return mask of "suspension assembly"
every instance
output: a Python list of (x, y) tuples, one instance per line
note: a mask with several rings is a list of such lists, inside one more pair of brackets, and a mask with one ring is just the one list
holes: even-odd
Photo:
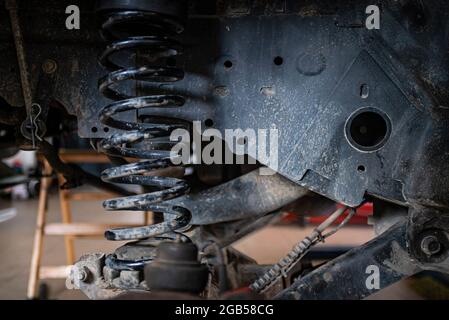
[[(99, 91), (113, 102), (102, 109), (100, 113), (100, 120), (106, 127), (122, 130), (99, 142), (98, 148), (121, 165), (103, 171), (102, 179), (108, 182), (140, 185), (151, 190), (147, 193), (107, 200), (102, 204), (106, 210), (124, 210), (151, 211), (171, 218), (155, 224), (141, 227), (112, 229), (106, 231), (105, 236), (108, 240), (138, 240), (116, 250), (116, 252), (106, 257), (106, 266), (115, 271), (140, 271), (155, 259), (155, 249), (161, 241), (174, 241), (178, 243), (189, 243), (190, 239), (176, 230), (188, 228), (192, 215), (186, 208), (164, 204), (166, 200), (176, 198), (189, 192), (189, 186), (184, 180), (159, 174), (155, 171), (173, 167), (172, 159), (177, 156), (169, 150), (174, 143), (169, 140), (170, 133), (178, 128), (188, 129), (189, 125), (180, 119), (159, 119), (152, 117), (146, 122), (118, 120), (116, 115), (126, 112), (158, 107), (182, 107), (185, 101), (184, 96), (156, 92), (159, 84), (180, 81), (184, 76), (184, 71), (180, 68), (167, 65), (167, 60), (182, 54), (182, 45), (172, 38), (183, 31), (183, 14), (185, 14), (185, 1), (133, 1), (135, 5), (130, 5), (131, 1), (99, 1), (99, 12), (104, 20), (101, 30), (104, 39), (111, 42), (99, 58), (100, 64), (110, 72), (98, 81)], [(140, 93), (128, 93), (143, 84), (152, 86), (150, 94)], [(144, 159), (142, 161), (129, 163), (124, 158)], [(130, 58), (127, 65), (123, 63), (125, 54)]]

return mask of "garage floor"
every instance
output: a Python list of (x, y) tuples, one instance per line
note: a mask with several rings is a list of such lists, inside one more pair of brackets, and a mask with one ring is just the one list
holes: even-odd
[[(17, 208), (17, 216), (0, 224), (0, 299), (25, 299), (37, 206), (37, 200), (17, 201), (9, 203), (1, 199), (0, 208), (11, 207)], [(254, 258), (260, 263), (273, 263), (286, 254), (296, 242), (310, 232), (310, 228), (300, 229), (299, 227), (273, 226), (264, 229), (242, 240), (236, 245), (237, 249)], [(73, 215), (75, 221), (118, 222), (137, 223), (143, 219), (141, 213), (123, 212), (106, 213), (101, 206), (101, 202), (78, 202), (73, 205)], [(355, 227), (347, 227), (335, 235), (327, 241), (328, 245), (342, 245), (361, 244), (369, 240), (373, 235), (369, 228)], [(46, 237), (44, 241), (44, 252), (43, 261), (45, 265), (63, 265), (65, 261), (64, 243), (61, 237)], [(411, 287), (411, 280), (407, 280), (388, 288), (371, 298), (390, 299), (418, 299), (422, 298)], [(104, 251), (109, 252), (121, 244), (104, 240), (80, 239), (75, 241), (77, 257), (84, 253)], [(64, 280), (51, 280), (46, 282), (50, 287), (50, 299), (85, 299), (84, 295), (77, 291), (70, 291), (66, 289)], [(48, 222), (59, 222), (59, 201), (55, 194), (50, 200)]]

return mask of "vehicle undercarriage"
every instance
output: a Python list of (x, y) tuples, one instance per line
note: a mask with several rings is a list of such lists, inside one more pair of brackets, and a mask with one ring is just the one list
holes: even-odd
[[(213, 299), (224, 297), (279, 299), (362, 299), (398, 281), (425, 270), (449, 274), (449, 3), (443, 0), (333, 1), (253, 0), (162, 0), (36, 1), (0, 0), (0, 157), (19, 149), (40, 151), (55, 170), (65, 176), (67, 189), (89, 184), (117, 193), (117, 197), (103, 202), (105, 210), (154, 211), (154, 225), (106, 230), (105, 237), (112, 241), (129, 241), (112, 252), (85, 254), (72, 269), (66, 285), (81, 290), (91, 299), (159, 297), (199, 297)], [(233, 243), (256, 230), (278, 221), (286, 211), (301, 215), (305, 210), (328, 217), (276, 265), (260, 265), (232, 247)], [(367, 201), (374, 205), (372, 222), (377, 238), (312, 268), (306, 260), (313, 247), (339, 231)], [(110, 159), (112, 166), (97, 177), (60, 160), (54, 138), (72, 132)], [(380, 28), (369, 29), (366, 24), (367, 7), (374, 5), (380, 9)], [(80, 8), (80, 26), (68, 30), (66, 8), (74, 5)], [(380, 274), (378, 287), (366, 286), (368, 266), (375, 266)], [(142, 186), (137, 193), (124, 186)]]

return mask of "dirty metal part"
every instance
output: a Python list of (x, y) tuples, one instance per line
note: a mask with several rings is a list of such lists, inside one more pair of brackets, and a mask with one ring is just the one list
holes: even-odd
[[(75, 289), (73, 288), (81, 289), (85, 294), (94, 299), (108, 299), (112, 298), (123, 299), (136, 294), (143, 299), (155, 299), (165, 292), (167, 294), (174, 293), (174, 291), (158, 291), (150, 290), (147, 284), (143, 279), (143, 272), (136, 270), (124, 270), (120, 271), (107, 267), (107, 257), (102, 254), (90, 254), (82, 257), (75, 265), (67, 282), (68, 288)], [(257, 268), (257, 262), (231, 247), (223, 249), (230, 287), (236, 289), (248, 284), (250, 279), (254, 279), (254, 273)], [(135, 250), (129, 248), (124, 250), (119, 254), (120, 258), (124, 258), (129, 257), (133, 259), (140, 254), (144, 254), (148, 253), (143, 246), (137, 247), (136, 252), (129, 252)], [(217, 298), (221, 295), (214, 282), (207, 286), (207, 296), (210, 298)], [(213, 260), (207, 259), (208, 265), (211, 261), (211, 278), (216, 278), (218, 274), (214, 267)], [(98, 269), (96, 265), (100, 261), (99, 267), (103, 266), (102, 273), (98, 273)], [(245, 266), (250, 264), (254, 266), (251, 270), (247, 272)], [(102, 281), (95, 282), (95, 279), (102, 277)], [(193, 266), (196, 263), (188, 262), (187, 265)], [(191, 287), (198, 285), (190, 284)], [(73, 285), (75, 281), (78, 286)], [(86, 272), (87, 276), (82, 273)]]
[(34, 149), (39, 141), (42, 141), (42, 137), (43, 137), (46, 131), (46, 126), (44, 121), (40, 118), (42, 114), (42, 109), (41, 105), (37, 103), (33, 103), (31, 106), (31, 111), (29, 115), (26, 119), (22, 124), (20, 128), (21, 132), (24, 137), (32, 142), (32, 148)]
[(57, 69), (57, 62), (52, 59), (47, 59), (43, 62), (42, 66), (42, 70), (46, 73), (49, 74), (53, 74)]
[(216, 268), (218, 277), (218, 291), (220, 294), (229, 290), (229, 280), (227, 268), (224, 253), (222, 249), (219, 245), (215, 244), (214, 247), (215, 262), (214, 267)]
[(78, 281), (83, 282), (88, 282), (91, 275), (89, 269), (85, 266), (78, 268), (75, 273), (75, 276)]
[(234, 290), (238, 289), (238, 292), (242, 292), (243, 287), (249, 289), (243, 290), (245, 294), (241, 296), (241, 299), (269, 299), (290, 285), (298, 275), (308, 271), (312, 266), (310, 262), (300, 262), (289, 272), (286, 278), (279, 279), (272, 287), (265, 291), (263, 295), (256, 293), (248, 288), (250, 283), (255, 281), (270, 269), (273, 265), (259, 265), (255, 260), (232, 247), (230, 246), (222, 250), (223, 254), (223, 261), (226, 267), (227, 280), (228, 286), (228, 292), (221, 291), (219, 287), (220, 283), (219, 264), (208, 258), (208, 262), (211, 266), (211, 270), (210, 285), (208, 285), (207, 296), (208, 299), (238, 299), (239, 295)]
[(199, 247), (201, 254), (216, 272), (212, 272), (211, 284), (208, 288), (208, 298), (216, 298), (229, 289), (237, 289), (246, 286), (251, 282), (247, 279), (251, 276), (240, 270), (240, 266), (249, 264), (257, 266), (256, 262), (231, 247), (232, 243), (255, 231), (279, 220), (282, 216), (282, 211), (277, 211), (264, 216), (203, 226), (195, 230), (191, 238)]
[(161, 291), (172, 291), (193, 293), (197, 294), (204, 290), (208, 280), (209, 272), (207, 266), (199, 262), (198, 257), (198, 250), (196, 244), (189, 242), (172, 242), (162, 242), (158, 247), (158, 253), (156, 258), (152, 263), (145, 265), (145, 279), (150, 290)]
[(351, 209), (351, 211), (338, 226), (325, 233), (326, 229), (330, 227), (343, 213), (350, 208), (344, 207), (338, 209), (333, 213), (323, 222), (313, 230), (311, 234), (307, 236), (297, 244), (294, 247), (289, 253), (262, 276), (251, 284), (250, 287), (254, 292), (261, 292), (274, 284), (279, 278), (286, 277), (288, 273), (307, 253), (311, 248), (313, 246), (320, 242), (324, 242), (326, 238), (334, 234), (349, 221), (356, 212), (356, 209)]
[[(139, 261), (151, 260), (155, 258), (156, 254), (156, 248), (160, 241), (163, 241), (163, 239), (160, 240), (153, 238), (147, 239), (128, 243), (118, 248), (114, 251), (114, 255), (118, 260)], [(136, 270), (136, 268), (126, 268), (124, 264), (125, 270)], [(112, 269), (120, 270), (117, 265)], [(143, 264), (139, 269), (143, 269)]]
[[(186, 96), (185, 107), (115, 114), (114, 121), (126, 121), (147, 115), (174, 116), (180, 119), (207, 121), (219, 129), (230, 128), (279, 129), (279, 172), (282, 179), (348, 205), (358, 205), (367, 195), (403, 206), (401, 213), (389, 215), (384, 211), (376, 219), (376, 229), (386, 243), (372, 242), (366, 247), (375, 251), (370, 259), (363, 255), (356, 257), (350, 252), (344, 256), (351, 262), (380, 260), (379, 255), (393, 252), (391, 224), (402, 222), (404, 207), (411, 208), (405, 236), (398, 236), (400, 257), (423, 269), (448, 272), (448, 176), (443, 174), (449, 170), (448, 99), (448, 42), (444, 40), (449, 14), (449, 3), (442, 1), (430, 0), (415, 7), (412, 1), (391, 1), (382, 6), (382, 28), (378, 31), (368, 31), (359, 23), (370, 0), (354, 2), (317, 1), (313, 3), (292, 0), (274, 1), (272, 6), (263, 1), (191, 1), (188, 31), (178, 38), (192, 45), (185, 49), (187, 54), (176, 59), (175, 65), (187, 71), (182, 81), (161, 86), (167, 95)], [(49, 0), (49, 4), (62, 11), (47, 19), (42, 18), (46, 13), (39, 1), (29, 1), (29, 9), (24, 11), (30, 22), (21, 26), (23, 33), (19, 30), (19, 40), (11, 17), (14, 40), (23, 46), (23, 35), (27, 40), (27, 49), (37, 53), (28, 57), (31, 70), (44, 70), (46, 74), (65, 74), (52, 95), (66, 104), (70, 113), (78, 115), (79, 131), (82, 137), (103, 138), (119, 131), (99, 122), (99, 106), (104, 102), (96, 90), (96, 82), (102, 73), (94, 58), (101, 43), (96, 35), (93, 4), (82, 5), (84, 29), (69, 34), (52, 29), (64, 15), (59, 1)], [(192, 207), (198, 206), (199, 214), (193, 213), (192, 221), (200, 225), (217, 222), (226, 222), (253, 217), (254, 225), (269, 218), (255, 215), (269, 209), (276, 210), (284, 202), (270, 199), (259, 212), (259, 203), (266, 199), (255, 195), (256, 204), (237, 200), (234, 208), (227, 195), (229, 189), (218, 187), (211, 195), (218, 208), (207, 202), (203, 206), (193, 203), (195, 195), (183, 198)], [(9, 88), (20, 87), (15, 79), (0, 77), (0, 95), (18, 98)], [(0, 52), (12, 52), (9, 37), (12, 30), (0, 27)], [(6, 74), (17, 59), (0, 60), (0, 74)], [(140, 276), (131, 270), (122, 274), (125, 282), (132, 285)], [(341, 275), (337, 265), (330, 265), (331, 276), (349, 277), (350, 272), (343, 271)], [(41, 64), (48, 56), (58, 62), (56, 71)], [(29, 69), (20, 67), (20, 61), (27, 63), (23, 50), (16, 50), (21, 74)], [(81, 268), (80, 283), (90, 283), (91, 273)], [(393, 272), (387, 283), (413, 271)], [(108, 279), (121, 278), (115, 271), (104, 269)], [(324, 285), (329, 274), (324, 273), (324, 283), (317, 277), (302, 277)], [(340, 266), (357, 273), (356, 268), (342, 261)], [(138, 86), (138, 92), (153, 91), (153, 87)], [(10, 9), (18, 16), (14, 1), (7, 1)], [(353, 295), (360, 297), (369, 293), (358, 289)], [(27, 74), (32, 83), (36, 83), (37, 74)], [(0, 11), (0, 24), (5, 22), (5, 11)], [(406, 268), (396, 260), (393, 267)], [(210, 196), (205, 191), (197, 200)], [(230, 215), (224, 208), (231, 203)], [(351, 296), (347, 290), (340, 296)], [(165, 1), (150, 1), (160, 3), (163, 8)], [(64, 59), (70, 53), (74, 59)], [(57, 50), (50, 44), (58, 43)], [(275, 190), (280, 183), (272, 184)], [(226, 192), (219, 197), (219, 190)], [(74, 89), (73, 83), (81, 84)]]
[(113, 287), (107, 282), (105, 280), (103, 276), (103, 269), (105, 265), (105, 255), (101, 253), (83, 255), (75, 264), (71, 269), (70, 273), (66, 281), (66, 287), (69, 289), (79, 289), (91, 299), (95, 300), (110, 299), (124, 292), (123, 290)]
[(440, 241), (437, 236), (431, 235), (426, 235), (421, 241), (421, 249), (425, 255), (430, 256), (438, 254), (441, 251), (442, 247)]
[[(166, 201), (187, 194), (190, 190), (189, 184), (181, 177), (167, 176), (159, 171), (175, 167), (170, 149), (176, 143), (170, 140), (170, 134), (177, 129), (189, 129), (188, 123), (171, 117), (169, 121), (149, 117), (143, 122), (124, 120), (120, 116), (125, 112), (138, 113), (142, 110), (158, 107), (171, 108), (184, 106), (185, 98), (182, 94), (168, 94), (161, 88), (156, 91), (144, 93), (131, 90), (127, 86), (136, 86), (170, 84), (181, 81), (184, 77), (184, 70), (179, 67), (167, 65), (166, 59), (177, 59), (183, 52), (183, 46), (173, 38), (184, 30), (183, 22), (187, 9), (185, 1), (137, 1), (131, 2), (118, 0), (108, 1), (97, 1), (97, 13), (103, 20), (101, 27), (101, 35), (110, 43), (99, 57), (99, 62), (109, 73), (99, 79), (98, 89), (103, 96), (112, 101), (100, 110), (99, 118), (105, 129), (113, 128), (122, 132), (113, 134), (101, 140), (98, 145), (100, 150), (112, 157), (119, 166), (104, 170), (101, 175), (104, 182), (141, 185), (146, 188), (145, 193), (126, 197), (110, 199), (103, 202), (104, 209), (112, 210), (150, 211), (158, 214), (168, 214), (164, 221), (155, 221), (150, 225), (140, 227), (108, 229), (105, 233), (106, 240), (131, 240), (146, 239), (184, 231), (190, 227), (191, 212), (181, 205), (170, 205)], [(119, 251), (107, 257), (108, 268), (122, 271), (120, 277), (122, 282), (131, 286), (140, 283), (134, 277), (140, 274), (141, 269), (148, 264), (154, 265), (154, 248), (150, 248), (146, 254), (131, 258), (121, 258)], [(136, 163), (125, 163), (119, 158), (130, 157), (144, 160)], [(117, 56), (126, 54), (132, 62), (118, 61)], [(175, 239), (182, 245), (182, 235), (178, 234)], [(150, 58), (142, 58), (143, 51)], [(122, 274), (127, 278), (122, 280)]]
[[(406, 234), (406, 219), (399, 223), (366, 244), (354, 249), (316, 269), (308, 274), (296, 280), (293, 285), (280, 293), (274, 298), (278, 299), (308, 300), (317, 299), (362, 299), (402, 279), (417, 273), (422, 270), (408, 253)], [(379, 287), (367, 285), (371, 273), (367, 271), (370, 266), (379, 270)]]
[(376, 199), (373, 199), (373, 215), (368, 218), (368, 223), (374, 226), (374, 234), (378, 235), (388, 230), (388, 229), (408, 216), (408, 208), (406, 207)]
[[(404, 278), (425, 270), (449, 273), (449, 215), (447, 211), (438, 208), (416, 207), (409, 209), (408, 215), (403, 216), (403, 207), (386, 205), (390, 216), (394, 216), (397, 223), (366, 244), (353, 249), (295, 281), (293, 285), (277, 295), (276, 299), (361, 299)], [(379, 287), (368, 284), (369, 276), (378, 270), (379, 274), (374, 275), (379, 282)], [(399, 210), (397, 215), (390, 214), (393, 209)]]
[[(286, 277), (278, 278), (274, 284), (268, 288), (263, 293), (256, 293), (252, 290), (249, 290), (254, 294), (260, 297), (259, 299), (263, 298), (266, 299), (271, 299), (277, 294), (283, 290), (287, 288), (300, 276), (304, 273), (311, 271), (313, 268), (311, 261), (299, 261), (286, 275)], [(272, 267), (272, 265), (246, 264), (242, 263), (237, 266), (238, 274), (238, 278), (241, 282), (239, 284), (239, 288), (247, 287), (252, 283), (261, 277), (268, 272)]]
[(198, 193), (184, 196), (167, 202), (173, 205), (180, 205), (188, 209), (192, 214), (191, 225), (204, 225), (261, 216), (274, 211), (300, 198), (308, 193), (308, 190), (299, 186), (278, 174), (270, 175), (260, 175), (258, 169), (247, 174), (216, 187), (205, 190)]
[(23, 122), (26, 117), (26, 111), (24, 108), (18, 107), (14, 107), (10, 105), (6, 102), (6, 100), (1, 97), (0, 98), (0, 124), (10, 125), (11, 126), (15, 126), (19, 125)]
[[(232, 128), (279, 129), (279, 173), (298, 184), (339, 202), (351, 205), (359, 204), (367, 194), (407, 206), (418, 204), (425, 205), (449, 206), (448, 190), (449, 178), (439, 173), (449, 170), (447, 129), (448, 97), (447, 85), (449, 58), (447, 41), (442, 41), (448, 20), (449, 2), (430, 0), (417, 7), (409, 5), (415, 1), (390, 1), (382, 7), (382, 29), (374, 31), (358, 27), (356, 22), (365, 16), (365, 7), (371, 3), (367, 0), (357, 2), (305, 1), (286, 0), (283, 6), (267, 6), (265, 1), (250, 0), (243, 6), (235, 6), (226, 1), (206, 1), (190, 0), (189, 28), (178, 39), (183, 42), (196, 44), (185, 49), (187, 54), (175, 62), (185, 70), (184, 80), (163, 87), (169, 95), (182, 93), (188, 97), (183, 108), (152, 110), (147, 114), (175, 117), (186, 120), (212, 120), (216, 129)], [(40, 68), (43, 60), (51, 56), (58, 64), (58, 72), (68, 76), (59, 83), (54, 97), (68, 107), (69, 112), (78, 116), (79, 132), (82, 137), (104, 138), (117, 130), (106, 132), (97, 115), (104, 100), (96, 90), (96, 82), (104, 73), (93, 58), (102, 44), (97, 33), (93, 2), (83, 5), (83, 29), (76, 33), (58, 32), (52, 27), (59, 23), (56, 16), (65, 16), (59, 1), (47, 0), (61, 13), (47, 19), (40, 3), (30, 1), (28, 16), (30, 23), (22, 26), (26, 39), (39, 39), (26, 44), (28, 49), (40, 54), (29, 58), (30, 64)], [(364, 152), (363, 142), (354, 144), (358, 136), (350, 137), (357, 130), (349, 130), (359, 112), (365, 113), (361, 119), (367, 125), (377, 122), (386, 127), (388, 135), (381, 132), (369, 137), (377, 150)], [(222, 98), (213, 94), (214, 87), (226, 87), (229, 93)], [(0, 61), (0, 70), (5, 73), (15, 61)], [(120, 115), (123, 120), (134, 119), (138, 116), (133, 112)], [(61, 43), (57, 52), (51, 55), (53, 48), (47, 43)], [(11, 88), (9, 79), (0, 79), (3, 83), (0, 87)], [(273, 63), (276, 56), (284, 58), (281, 66)], [(2, 28), (0, 34), (5, 38), (11, 30)], [(8, 88), (5, 94), (11, 99), (16, 97)], [(232, 68), (224, 68), (225, 61), (232, 61)], [(269, 87), (273, 89), (267, 96), (262, 89)], [(68, 60), (63, 57), (75, 53), (74, 59)], [(53, 38), (43, 36), (45, 29)], [(75, 90), (72, 83), (80, 83)], [(144, 91), (153, 88), (138, 88)]]
[(449, 273), (449, 212), (438, 208), (418, 207), (410, 208), (410, 213), (408, 219), (408, 226), (407, 235), (409, 240), (411, 255), (427, 270), (436, 271), (444, 273)]
[[(249, 285), (261, 277), (268, 272), (272, 267), (272, 265), (262, 265), (254, 263), (255, 264), (241, 264), (236, 267), (236, 272), (238, 272), (238, 275), (233, 276), (239, 280), (238, 284), (240, 288), (245, 287), (249, 287)], [(249, 289), (251, 293), (258, 296), (260, 300), (261, 299), (269, 299), (286, 288), (284, 281), (288, 279), (288, 275), (286, 278), (279, 278), (268, 288), (262, 293)]]
[[(32, 90), (30, 82), (30, 78), (26, 55), (24, 45), (23, 35), (18, 14), (18, 6), (16, 0), (5, 0), (5, 8), (9, 11), (11, 23), (11, 28), (13, 32), (13, 36), (16, 49), (17, 58), (20, 71), (21, 86), (27, 114), (27, 119), (22, 123), (21, 130), (24, 137), (32, 142), (31, 148), (36, 149), (37, 138), (39, 140), (45, 130), (45, 123), (37, 119), (41, 112), (41, 108), (38, 104), (34, 104), (33, 101)], [(39, 111), (36, 111), (37, 106)]]
[[(120, 271), (119, 279), (115, 279), (113, 280), (116, 287), (122, 288), (125, 289), (133, 289), (138, 288), (140, 287), (143, 279), (142, 277), (142, 273), (140, 271), (134, 270), (124, 270)], [(120, 282), (115, 282), (115, 280), (117, 280)]]
[(114, 279), (120, 277), (120, 271), (118, 271), (114, 269), (109, 268), (106, 264), (103, 269), (103, 276), (105, 280), (105, 282), (109, 283), (113, 283)]
[(58, 153), (52, 145), (43, 139), (42, 141), (39, 141), (39, 149), (42, 153), (53, 169), (57, 172), (62, 174), (67, 181), (63, 187), (68, 188), (74, 188), (86, 183), (104, 190), (124, 195), (132, 195), (133, 193), (119, 187), (103, 182), (100, 178), (93, 175), (83, 170), (78, 166), (74, 164), (68, 164), (63, 162), (59, 157)]
[[(47, 126), (46, 126), (50, 105), (52, 101), (55, 87), (57, 86), (56, 79), (52, 73), (40, 72), (35, 92), (36, 92), (31, 108), (27, 118), (22, 124), (20, 128), (21, 132), (24, 137), (32, 142), (31, 147), (33, 149), (42, 141), (47, 132)], [(22, 150), (28, 147), (22, 144)]]
[(143, 274), (143, 267), (147, 262), (151, 262), (156, 254), (156, 245), (154, 239), (141, 241), (133, 243), (129, 243), (115, 250), (114, 254), (110, 254), (106, 256), (105, 265), (103, 272), (106, 283), (107, 282), (114, 287), (125, 290), (148, 290)]
[(14, 40), (16, 48), (16, 53), (20, 71), (20, 76), (22, 87), (23, 96), (25, 103), (27, 114), (31, 114), (32, 98), (32, 93), (30, 83), (30, 77), (28, 68), (26, 55), (24, 45), (23, 34), (21, 29), (20, 22), (18, 14), (18, 5), (16, 0), (5, 0), (5, 8), (9, 11)]
[[(290, 1), (285, 15), (266, 14), (255, 9), (257, 1), (248, 1), (248, 13), (231, 18), (192, 20), (186, 37), (206, 39), (189, 52), (193, 60), (203, 61), (208, 55), (215, 54), (215, 59), (201, 65), (189, 63), (185, 79), (171, 88), (173, 92), (188, 92), (191, 96), (183, 110), (176, 110), (176, 115), (190, 120), (213, 120), (213, 127), (220, 130), (232, 128), (279, 129), (279, 158), (278, 173), (300, 185), (341, 203), (351, 206), (359, 205), (367, 194), (408, 206), (413, 204), (449, 206), (448, 188), (449, 178), (439, 173), (449, 171), (449, 134), (447, 129), (448, 101), (447, 80), (449, 61), (447, 54), (448, 42), (439, 40), (445, 37), (438, 20), (447, 23), (448, 3), (436, 1), (426, 2), (418, 13), (427, 17), (424, 28), (418, 32), (409, 26), (413, 18), (406, 14), (405, 4), (390, 2), (382, 8), (382, 28), (375, 32), (362, 28), (342, 28), (358, 16), (363, 18), (368, 1), (359, 1), (351, 7), (342, 3), (330, 9), (330, 1), (319, 1), (313, 7), (316, 14), (304, 15), (288, 11), (301, 4)], [(261, 94), (260, 89), (268, 86), (276, 88), (274, 95)], [(226, 88), (226, 95), (217, 97), (213, 92), (215, 87)], [(283, 64), (279, 66), (273, 62), (276, 55), (283, 56)], [(440, 44), (435, 50), (428, 49), (431, 42)], [(225, 61), (232, 61), (232, 68), (225, 68)], [(169, 111), (160, 109), (158, 115), (168, 115)]]
[(155, 259), (158, 245), (163, 241), (172, 241), (176, 240), (185, 241), (191, 241), (186, 237), (176, 233), (168, 233), (164, 235), (141, 240), (127, 243), (124, 245), (116, 249), (113, 254), (108, 255), (106, 258), (106, 264), (109, 268), (117, 271), (121, 271), (125, 270), (130, 271), (143, 271), (145, 265), (151, 262)]
[[(51, 59), (47, 59), (43, 62), (43, 66), (39, 73), (35, 90), (34, 101), (33, 105), (36, 104), (40, 105), (41, 111), (39, 117), (39, 121), (46, 122), (49, 114), (50, 105), (53, 103), (54, 99), (55, 89), (58, 85), (59, 79), (56, 73), (56, 62)], [(45, 133), (45, 131), (37, 132), (38, 137), (42, 137)], [(54, 68), (54, 70), (50, 69)]]
[(177, 17), (185, 21), (188, 8), (188, 1), (186, 0), (169, 1), (163, 0), (154, 0), (150, 1), (142, 0), (136, 0), (132, 1), (126, 0), (109, 0), (107, 1), (99, 1), (96, 6), (96, 11), (99, 12), (109, 11), (113, 10), (118, 11), (137, 11), (158, 12), (161, 16), (164, 15), (173, 17)]
[[(220, 256), (215, 252), (215, 257), (211, 255), (206, 258), (210, 271), (209, 283), (207, 287), (206, 295), (208, 299), (219, 299), (226, 298), (222, 295), (227, 291), (231, 291), (235, 289), (240, 289), (247, 286), (250, 281), (254, 276), (254, 269), (247, 271), (246, 266), (253, 266), (257, 269), (258, 266), (256, 261), (233, 247), (230, 246), (224, 249), (220, 249)], [(226, 288), (222, 285), (226, 283)], [(221, 278), (225, 275), (225, 279)]]

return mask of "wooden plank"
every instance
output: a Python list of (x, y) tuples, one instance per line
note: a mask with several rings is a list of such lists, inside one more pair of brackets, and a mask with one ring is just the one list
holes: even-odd
[[(64, 224), (68, 224), (72, 222), (72, 215), (69, 201), (68, 199), (69, 195), (69, 191), (60, 187), (59, 189), (59, 195), (62, 221)], [(75, 252), (73, 238), (65, 234), (64, 239), (66, 251), (66, 264), (70, 265), (74, 264), (75, 260)], [(58, 174), (58, 180), (59, 186), (61, 186), (65, 183), (65, 179), (62, 174)]]
[(94, 201), (105, 200), (105, 199), (117, 197), (118, 195), (112, 193), (98, 192), (70, 192), (67, 196), (67, 200), (76, 201)]
[[(73, 150), (61, 149), (59, 152), (59, 156), (62, 161), (69, 163), (110, 163), (110, 161), (106, 155), (102, 153), (99, 153), (93, 150), (79, 150), (75, 149)], [(42, 153), (37, 153), (37, 157), (39, 161), (43, 161), (45, 159)]]
[(109, 163), (110, 161), (107, 156), (103, 153), (99, 153), (93, 150), (81, 150), (59, 149), (59, 155), (62, 161), (70, 163)]
[(69, 276), (72, 265), (67, 265), (63, 266), (41, 266), (39, 276), (40, 279), (64, 279), (68, 277)]
[(29, 299), (33, 299), (37, 297), (37, 289), (40, 270), (40, 266), (42, 255), (42, 250), (44, 231), (46, 218), (48, 195), (48, 190), (51, 183), (51, 178), (48, 176), (51, 174), (52, 170), (47, 161), (44, 161), (43, 176), (41, 179), (38, 207), (35, 232), (34, 237), (32, 254), (30, 271), (27, 292), (27, 296)]
[[(94, 150), (64, 149), (60, 149), (58, 154), (60, 158), (63, 162), (72, 163), (109, 163), (111, 162), (107, 156), (107, 155), (103, 153), (99, 153)], [(42, 153), (37, 153), (37, 157), (39, 161), (43, 161), (45, 159)], [(136, 162), (137, 160), (133, 158), (124, 158), (129, 162)]]
[(81, 223), (52, 223), (45, 226), (45, 234), (48, 235), (58, 236), (65, 235), (80, 237), (103, 236), (104, 232), (108, 229), (112, 228), (131, 227), (137, 227), (142, 225), (126, 225), (120, 224), (103, 224)]

